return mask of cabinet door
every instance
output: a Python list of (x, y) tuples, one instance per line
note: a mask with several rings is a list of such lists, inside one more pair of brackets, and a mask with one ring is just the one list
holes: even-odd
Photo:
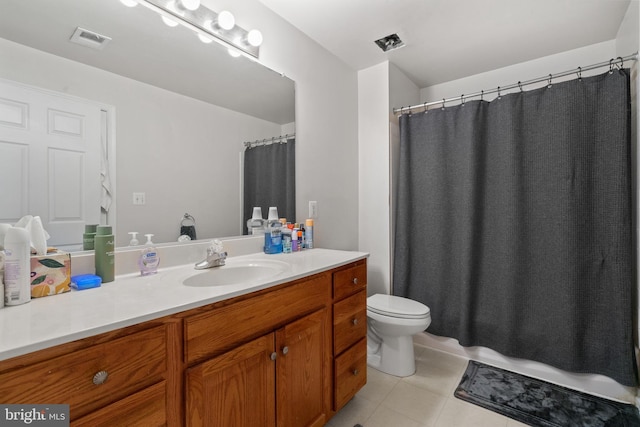
[(276, 331), (276, 346), (278, 355), (276, 360), (277, 372), (276, 380), (277, 386), (277, 427), (295, 427), (324, 426), (326, 419), (324, 403), (324, 378), (329, 377), (324, 365), (326, 323), (327, 309), (322, 309), (291, 323)]
[(202, 426), (273, 427), (275, 423), (275, 403), (274, 392), (275, 364), (271, 358), (274, 348), (274, 334), (270, 333), (187, 370), (186, 397), (186, 426)]

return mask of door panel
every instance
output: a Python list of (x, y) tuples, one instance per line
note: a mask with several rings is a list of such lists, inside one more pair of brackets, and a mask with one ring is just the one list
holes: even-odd
[(324, 409), (323, 379), (328, 376), (324, 369), (324, 341), (327, 310), (322, 309), (291, 323), (276, 331), (276, 347), (278, 354), (276, 362), (277, 368), (277, 427), (297, 426), (295, 427), (323, 426), (326, 420)]
[(0, 222), (13, 223), (28, 214), (41, 217), (45, 229), (51, 235), (48, 245), (81, 245), (85, 223), (100, 223), (101, 184), (100, 180), (101, 150), (101, 109), (97, 104), (48, 91), (41, 90), (0, 79), (0, 178), (11, 185), (3, 185), (0, 191), (0, 200), (8, 200), (0, 208)]
[(271, 333), (187, 370), (186, 399), (186, 426), (224, 427), (233, 426), (240, 427), (273, 427), (275, 423), (275, 364), (270, 357), (274, 350), (274, 334)]

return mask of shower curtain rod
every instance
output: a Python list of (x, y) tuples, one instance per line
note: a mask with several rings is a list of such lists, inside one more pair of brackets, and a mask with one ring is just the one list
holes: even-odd
[(258, 146), (268, 145), (272, 144), (277, 141), (280, 141), (280, 143), (286, 143), (288, 138), (295, 138), (295, 133), (290, 134), (282, 135), (281, 136), (252, 141), (247, 141), (243, 143), (246, 148), (252, 148)]
[(411, 113), (412, 110), (419, 109), (426, 109), (430, 106), (441, 104), (444, 109), (446, 103), (450, 102), (459, 101), (463, 103), (469, 98), (480, 97), (488, 94), (497, 93), (500, 97), (500, 92), (518, 88), (522, 89), (523, 86), (547, 81), (551, 85), (551, 79), (576, 74), (580, 77), (582, 72), (591, 70), (607, 66), (612, 70), (614, 65), (621, 64), (619, 68), (623, 67), (624, 61), (634, 61), (638, 59), (638, 53), (635, 53), (624, 57), (618, 57), (609, 61), (590, 65), (585, 67), (581, 67), (563, 72), (522, 82), (517, 83), (502, 87), (498, 86), (497, 88), (473, 93), (468, 95), (463, 94), (459, 96), (435, 101), (428, 102), (406, 107), (394, 108), (392, 113), (397, 114)]

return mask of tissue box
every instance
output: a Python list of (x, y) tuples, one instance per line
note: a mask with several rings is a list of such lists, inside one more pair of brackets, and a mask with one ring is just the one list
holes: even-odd
[(70, 291), (71, 263), (70, 254), (60, 251), (55, 251), (42, 256), (31, 256), (31, 297), (34, 298), (58, 294)]

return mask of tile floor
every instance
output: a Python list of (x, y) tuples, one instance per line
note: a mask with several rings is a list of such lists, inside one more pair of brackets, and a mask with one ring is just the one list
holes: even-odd
[(367, 385), (324, 427), (352, 427), (357, 424), (368, 427), (517, 427), (526, 425), (469, 403), (464, 402), (454, 397), (453, 393), (466, 369), (468, 362), (465, 358), (428, 348), (416, 345), (415, 350), (417, 371), (413, 376), (401, 378), (385, 374), (371, 368), (367, 372)]

